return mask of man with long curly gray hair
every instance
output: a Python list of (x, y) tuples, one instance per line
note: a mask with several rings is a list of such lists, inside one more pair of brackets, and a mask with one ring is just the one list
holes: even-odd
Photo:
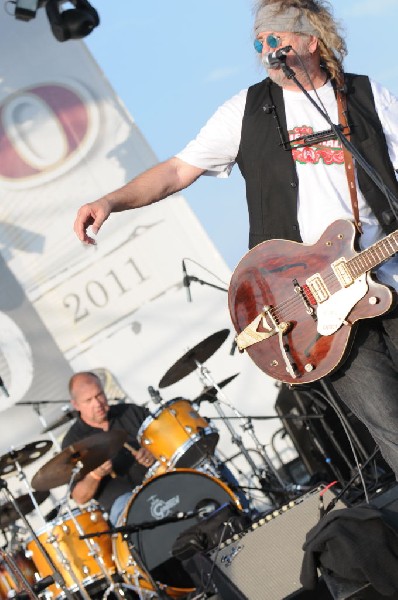
[[(357, 150), (376, 171), (389, 189), (398, 197), (398, 101), (386, 88), (365, 76), (345, 73), (343, 67), (346, 45), (329, 3), (322, 0), (261, 0), (254, 8), (254, 46), (268, 72), (268, 78), (240, 92), (219, 108), (196, 137), (179, 154), (141, 174), (121, 188), (79, 209), (74, 230), (84, 243), (96, 243), (86, 232), (90, 224), (96, 234), (110, 213), (148, 205), (187, 187), (204, 174), (227, 178), (236, 162), (245, 180), (250, 226), (249, 246), (254, 246), (265, 240), (278, 239), (315, 244), (325, 230), (338, 219), (353, 220), (360, 235), (360, 248), (367, 248), (397, 228), (397, 220), (384, 194), (359, 164), (354, 163), (329, 125), (338, 123)], [(398, 404), (397, 400), (398, 366), (398, 320), (396, 311), (390, 311), (387, 316), (361, 320), (348, 358), (330, 375), (335, 389), (350, 409), (368, 428), (394, 472), (398, 477)], [(376, 275), (380, 281), (398, 291), (398, 262), (392, 257), (377, 268)], [(305, 94), (304, 89), (329, 118), (321, 114)], [(287, 68), (293, 69), (299, 85), (289, 75)], [(377, 305), (377, 296), (368, 300)]]

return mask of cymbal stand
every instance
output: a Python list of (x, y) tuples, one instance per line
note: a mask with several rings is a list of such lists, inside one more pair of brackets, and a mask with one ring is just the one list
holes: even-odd
[[(27, 490), (37, 515), (39, 516), (44, 526), (46, 522), (39, 506), (37, 502), (31, 487), (28, 481), (25, 473), (21, 465), (18, 460), (14, 460), (14, 464), (17, 472), (17, 479), (23, 482)], [(11, 449), (10, 456), (12, 456), (13, 452)]]
[[(267, 455), (264, 447), (259, 441), (255, 433), (251, 420), (247, 421), (241, 426), (251, 436), (264, 463), (266, 473), (271, 481), (271, 485), (266, 480), (262, 472), (254, 461), (243, 443), (241, 436), (238, 435), (223, 409), (220, 402), (217, 398), (213, 403), (216, 410), (229, 431), (231, 435), (232, 442), (237, 446), (251, 468), (255, 476), (258, 480), (261, 488), (265, 495), (273, 500), (277, 500), (273, 497), (272, 488), (272, 482), (276, 482), (279, 487), (277, 499), (280, 501), (280, 492), (285, 493), (287, 498), (289, 496), (288, 489), (285, 483), (281, 478)], [(209, 385), (215, 388), (225, 404), (234, 411), (237, 416), (244, 420), (245, 418), (236, 408), (229, 403), (227, 398), (215, 380), (210, 375), (210, 371), (202, 364), (195, 360), (199, 372), (199, 376), (204, 386)]]
[(75, 600), (67, 588), (64, 580), (60, 572), (50, 557), (30, 524), (28, 520), (20, 509), (12, 493), (8, 488), (8, 484), (4, 479), (0, 478), (0, 489), (2, 489), (18, 514), (20, 519), (24, 522), (25, 526), (30, 533), (51, 569), (54, 582), (58, 584), (59, 587), (63, 592), (68, 600)]
[[(45, 418), (42, 414), (40, 406), (42, 404), (38, 402), (32, 405), (33, 410), (35, 411), (44, 429), (46, 429), (48, 425), (48, 424)], [(62, 449), (60, 444), (55, 436), (52, 431), (47, 431), (46, 433), (48, 434), (52, 441), (57, 451), (60, 452)]]

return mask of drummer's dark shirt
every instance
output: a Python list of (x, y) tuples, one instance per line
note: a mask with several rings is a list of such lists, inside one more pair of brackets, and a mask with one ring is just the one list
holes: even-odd
[[(94, 498), (98, 501), (104, 510), (108, 512), (117, 497), (127, 492), (131, 492), (137, 485), (141, 484), (147, 469), (138, 463), (129, 451), (123, 447), (112, 459), (113, 470), (117, 477), (106, 476), (101, 481)], [(136, 449), (140, 447), (136, 439), (138, 431), (142, 423), (150, 413), (146, 408), (133, 404), (122, 404), (109, 407), (108, 418), (110, 425), (110, 430), (122, 430), (128, 433), (127, 442)], [(102, 433), (102, 429), (90, 426), (78, 417), (65, 436), (62, 442), (62, 449), (91, 435)]]

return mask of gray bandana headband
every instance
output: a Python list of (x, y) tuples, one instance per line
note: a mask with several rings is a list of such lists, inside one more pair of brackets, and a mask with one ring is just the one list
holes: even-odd
[(254, 26), (254, 31), (256, 38), (262, 32), (289, 32), (306, 34), (310, 35), (319, 36), (319, 34), (316, 30), (310, 23), (305, 14), (296, 7), (292, 7), (285, 9), (282, 13), (278, 13), (279, 4), (274, 4), (260, 8), (257, 13)]

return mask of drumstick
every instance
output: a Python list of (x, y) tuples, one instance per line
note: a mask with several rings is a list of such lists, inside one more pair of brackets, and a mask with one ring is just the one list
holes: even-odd
[[(126, 449), (130, 451), (132, 455), (136, 458), (138, 451), (134, 449), (131, 445), (126, 442), (123, 444)], [(117, 477), (116, 473), (112, 470), (110, 473), (110, 475), (113, 479)]]
[(136, 458), (138, 453), (138, 451), (129, 444), (126, 441), (123, 445), (126, 449), (130, 451), (132, 455)]

